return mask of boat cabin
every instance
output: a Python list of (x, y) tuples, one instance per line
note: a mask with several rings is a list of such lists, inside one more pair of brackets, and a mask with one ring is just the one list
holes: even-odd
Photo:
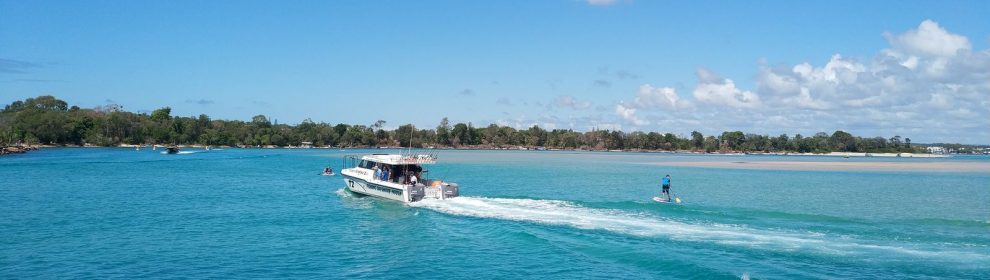
[(425, 184), (429, 180), (425, 178), (428, 172), (421, 165), (437, 163), (435, 156), (427, 155), (416, 155), (380, 154), (364, 155), (359, 158), (355, 156), (346, 156), (344, 166), (347, 166), (369, 170), (373, 179), (403, 185), (408, 185), (412, 184), (414, 175), (416, 178), (416, 182), (420, 184)]

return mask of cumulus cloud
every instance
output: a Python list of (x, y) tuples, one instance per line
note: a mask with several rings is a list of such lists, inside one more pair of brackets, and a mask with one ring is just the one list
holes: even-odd
[(649, 125), (649, 122), (643, 119), (636, 115), (637, 109), (632, 106), (627, 105), (623, 103), (618, 103), (615, 108), (615, 113), (624, 120), (629, 122), (637, 126)]
[(871, 60), (862, 62), (835, 54), (823, 66), (817, 67), (807, 62), (788, 67), (762, 67), (757, 79), (757, 91), (768, 107), (779, 108), (769, 112), (785, 118), (810, 111), (817, 114), (812, 123), (828, 124), (831, 129), (855, 129), (877, 133), (924, 133), (934, 141), (949, 141), (972, 142), (979, 138), (987, 139), (987, 132), (978, 132), (983, 136), (962, 138), (960, 134), (947, 131), (936, 138), (930, 135), (947, 126), (973, 129), (990, 126), (990, 112), (986, 106), (990, 91), (990, 50), (973, 52), (968, 37), (948, 32), (932, 20), (925, 20), (918, 27), (899, 34), (884, 33), (890, 47), (882, 50)]
[(884, 36), (890, 44), (892, 46), (913, 55), (952, 56), (956, 55), (960, 51), (967, 51), (971, 49), (971, 45), (968, 38), (964, 36), (950, 33), (936, 22), (929, 20), (925, 20), (917, 28), (898, 35), (893, 35), (885, 32)]
[(707, 70), (703, 69), (697, 70), (698, 82), (693, 91), (694, 97), (700, 102), (737, 108), (756, 108), (760, 107), (761, 103), (759, 96), (752, 92), (742, 90), (736, 87), (733, 81), (729, 79), (722, 78)]
[(649, 84), (644, 84), (640, 86), (633, 102), (633, 106), (640, 108), (657, 108), (670, 109), (685, 108), (690, 106), (689, 101), (681, 99), (674, 88), (670, 87), (656, 88)]
[(555, 98), (552, 104), (557, 107), (564, 107), (579, 110), (589, 109), (592, 105), (590, 101), (584, 100), (580, 100), (572, 96), (568, 95), (560, 95)]
[[(812, 133), (822, 131), (846, 130), (862, 136), (884, 136), (901, 135), (919, 141), (944, 142), (987, 143), (990, 134), (990, 83), (990, 49), (974, 50), (967, 36), (952, 33), (930, 19), (917, 26), (896, 34), (884, 33), (888, 47), (865, 59), (832, 54), (821, 64), (810, 62), (771, 66), (762, 61), (755, 79), (756, 87), (752, 89), (741, 88), (731, 79), (721, 77), (706, 69), (697, 70), (697, 81), (690, 95), (679, 96), (674, 88), (643, 84), (631, 102), (621, 101), (615, 105), (615, 117), (638, 126), (650, 123), (657, 127), (698, 127), (716, 130), (741, 130), (757, 133)], [(677, 113), (664, 118), (664, 113), (671, 111), (663, 108), (677, 108)]]
[[(668, 87), (657, 88), (649, 84), (642, 84), (639, 88), (632, 102), (628, 103), (622, 101), (615, 107), (615, 114), (625, 121), (638, 126), (649, 124), (650, 122), (642, 117), (636, 115), (637, 109), (650, 110), (669, 113), (678, 110), (692, 107), (691, 103), (687, 100), (681, 99), (674, 88)], [(677, 117), (682, 119), (686, 116), (679, 116)]]

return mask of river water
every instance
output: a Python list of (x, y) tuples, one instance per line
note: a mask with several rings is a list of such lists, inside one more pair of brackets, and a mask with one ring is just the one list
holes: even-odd
[[(111, 148), (50, 149), (0, 158), (0, 278), (343, 278), (388, 279), (424, 278), (479, 279), (603, 279), (749, 278), (754, 279), (853, 278), (932, 278), (990, 279), (990, 170), (966, 172), (830, 170), (825, 171), (757, 170), (670, 166), (671, 161), (886, 161), (987, 163), (988, 157), (956, 157), (945, 159), (849, 159), (818, 157), (720, 156), (631, 153), (492, 151), (437, 151), (439, 163), (428, 167), (428, 177), (460, 183), (462, 197), (449, 200), (419, 202), (408, 205), (344, 192), (342, 178), (317, 175), (327, 164), (340, 171), (343, 155), (384, 152), (380, 150), (290, 150), (230, 149), (163, 155), (160, 151)], [(662, 176), (668, 174), (673, 178), (673, 192), (684, 201), (680, 205), (653, 203)]]

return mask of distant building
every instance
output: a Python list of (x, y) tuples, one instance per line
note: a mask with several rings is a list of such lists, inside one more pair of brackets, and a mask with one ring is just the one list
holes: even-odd
[(929, 153), (934, 154), (944, 154), (946, 153), (946, 149), (944, 147), (936, 146), (932, 146), (926, 148)]
[(301, 142), (301, 144), (300, 148), (312, 148), (312, 144), (314, 144), (311, 142)]

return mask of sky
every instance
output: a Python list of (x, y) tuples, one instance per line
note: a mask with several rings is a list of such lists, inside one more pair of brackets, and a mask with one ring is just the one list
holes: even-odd
[(864, 137), (901, 135), (917, 143), (950, 142), (990, 145), (990, 5), (990, 1), (650, 1), (635, 0), (443, 1), (26, 1), (0, 0), (0, 104), (50, 94), (85, 109), (116, 103), (129, 111), (146, 112), (169, 105), (175, 115), (247, 120), (259, 113), (289, 125), (305, 121), (370, 125), (384, 119), (388, 128), (411, 122), (418, 127), (435, 127), (442, 118), (484, 126), (493, 123), (521, 128), (537, 125), (548, 129), (654, 131), (688, 135), (694, 129), (708, 135), (734, 130), (769, 135), (846, 131)]

